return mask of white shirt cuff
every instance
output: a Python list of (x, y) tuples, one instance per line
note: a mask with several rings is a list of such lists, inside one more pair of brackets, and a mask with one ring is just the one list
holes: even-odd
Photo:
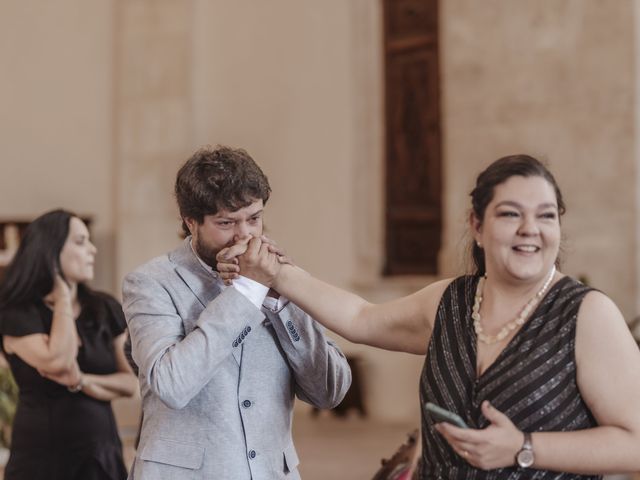
[(278, 298), (270, 297), (272, 296), (267, 296), (264, 301), (263, 304), (264, 307), (274, 313), (277, 313), (285, 307), (289, 302), (289, 301), (286, 297), (282, 296)]
[(237, 279), (233, 280), (233, 287), (237, 290), (256, 306), (260, 310), (265, 300), (265, 298), (269, 290), (269, 288), (249, 278), (241, 276)]

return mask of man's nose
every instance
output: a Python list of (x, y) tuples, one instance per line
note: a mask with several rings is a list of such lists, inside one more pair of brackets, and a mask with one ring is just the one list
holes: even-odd
[(248, 224), (245, 222), (238, 222), (236, 225), (236, 229), (235, 234), (238, 238), (247, 236), (250, 233)]

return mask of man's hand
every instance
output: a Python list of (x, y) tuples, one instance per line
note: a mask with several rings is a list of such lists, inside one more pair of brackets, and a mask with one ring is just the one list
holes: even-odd
[[(249, 241), (254, 237), (248, 236), (239, 239), (233, 246), (222, 249), (216, 256), (217, 264), (217, 270), (225, 284), (230, 285), (234, 279), (237, 279), (241, 273), (238, 257), (246, 252), (249, 245)], [(275, 254), (277, 259), (280, 264), (286, 264), (295, 265), (290, 257), (286, 256), (285, 252), (277, 246), (275, 242), (264, 235), (259, 238), (263, 244), (266, 244), (269, 252)]]
[(489, 426), (481, 430), (460, 428), (444, 422), (436, 424), (435, 428), (446, 440), (456, 452), (469, 463), (478, 468), (485, 470), (500, 468), (514, 465), (516, 455), (525, 440), (522, 432), (518, 430), (508, 417), (490, 405), (489, 401), (484, 401), (482, 405), (482, 411), (485, 417), (491, 422)]

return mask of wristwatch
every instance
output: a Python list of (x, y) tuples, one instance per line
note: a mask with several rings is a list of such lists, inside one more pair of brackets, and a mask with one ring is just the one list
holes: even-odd
[(527, 468), (532, 466), (534, 462), (534, 455), (532, 443), (532, 437), (530, 432), (524, 432), (524, 441), (521, 450), (517, 453), (516, 457), (516, 461), (518, 466), (523, 468)]

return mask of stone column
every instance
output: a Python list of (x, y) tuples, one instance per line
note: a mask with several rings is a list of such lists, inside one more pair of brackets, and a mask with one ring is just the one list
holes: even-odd
[(193, 127), (191, 97), (191, 30), (193, 5), (191, 1), (151, 0), (120, 0), (118, 4), (116, 23), (115, 114), (116, 134), (115, 143), (118, 185), (116, 199), (117, 223), (117, 275), (120, 280), (142, 260), (147, 260), (170, 249), (179, 242), (178, 232), (179, 222), (172, 191), (176, 170), (193, 149)]
[[(191, 103), (191, 40), (192, 2), (164, 0), (119, 0), (117, 4), (114, 36), (116, 52), (114, 80), (114, 101), (116, 184), (114, 203), (116, 223), (116, 253), (114, 257), (117, 282), (142, 262), (171, 249), (181, 241), (178, 235), (179, 222), (172, 191), (176, 170), (193, 149)], [(113, 403), (121, 428), (133, 436), (138, 423), (139, 399), (122, 399)]]

